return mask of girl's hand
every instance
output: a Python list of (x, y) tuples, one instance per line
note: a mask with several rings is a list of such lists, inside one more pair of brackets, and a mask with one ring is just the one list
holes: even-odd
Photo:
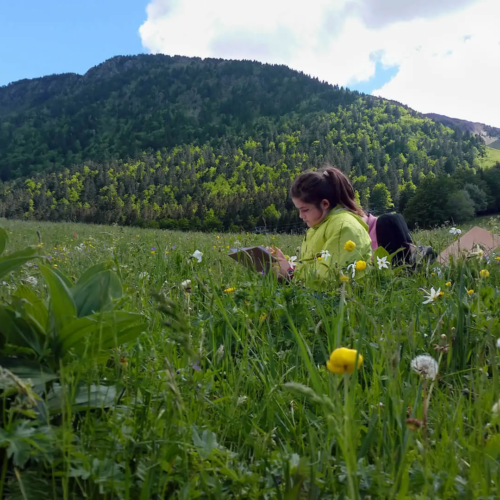
[(273, 267), (273, 269), (278, 277), (287, 278), (289, 275), (289, 270), (293, 268), (293, 267), (290, 263), (286, 258), (281, 249), (274, 247), (270, 247), (272, 248), (266, 247), (278, 260), (279, 266)]

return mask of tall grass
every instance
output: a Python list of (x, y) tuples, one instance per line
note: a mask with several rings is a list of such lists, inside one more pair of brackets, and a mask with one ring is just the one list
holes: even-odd
[[(296, 284), (281, 286), (273, 278), (252, 274), (226, 257), (227, 246), (274, 243), (295, 256), (300, 237), (180, 233), (127, 228), (3, 221), (1, 225), (9, 232), (11, 250), (39, 243), (56, 268), (76, 280), (87, 267), (112, 257), (130, 301), (123, 307), (147, 315), (148, 327), (136, 342), (111, 353), (107, 364), (86, 357), (84, 362), (75, 361), (61, 371), (61, 386), (80, 380), (89, 386), (102, 380), (117, 388), (113, 406), (76, 412), (69, 397), (60, 412), (47, 420), (15, 414), (0, 431), (0, 446), (6, 449), (0, 473), (1, 490), (7, 498), (110, 498), (137, 499), (162, 498), (275, 498), (279, 499), (362, 498), (497, 498), (500, 494), (500, 436), (492, 406), (499, 398), (499, 360), (500, 260), (473, 259), (446, 267), (434, 265), (411, 274), (402, 269), (380, 272), (374, 267), (360, 283), (350, 282), (321, 296)], [(331, 351), (340, 346), (357, 349), (365, 361), (353, 375), (333, 375), (325, 367)], [(36, 293), (46, 296), (45, 282), (36, 267), (24, 267), (1, 285), (0, 294), (7, 296), (30, 277), (37, 277)], [(439, 360), (439, 375), (432, 385), (409, 367), (413, 357), (426, 353)], [(417, 233), (417, 241), (444, 248), (453, 238), (446, 229)], [(425, 396), (430, 394), (427, 426), (414, 430), (407, 425), (407, 418), (423, 421)], [(446, 293), (431, 304), (422, 304), (431, 286)], [(196, 249), (204, 253), (202, 263), (187, 259)], [(191, 279), (192, 292), (187, 294), (181, 283)], [(487, 279), (479, 276), (481, 268), (490, 271)]]

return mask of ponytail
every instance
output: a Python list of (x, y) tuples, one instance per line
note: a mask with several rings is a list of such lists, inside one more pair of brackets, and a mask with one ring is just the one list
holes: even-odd
[(310, 171), (303, 173), (296, 178), (291, 186), (290, 193), (293, 198), (297, 198), (306, 203), (312, 203), (318, 207), (324, 199), (328, 200), (332, 209), (339, 204), (344, 208), (362, 217), (366, 214), (364, 212), (355, 201), (355, 193), (351, 183), (347, 177), (338, 169), (328, 165), (318, 171)]

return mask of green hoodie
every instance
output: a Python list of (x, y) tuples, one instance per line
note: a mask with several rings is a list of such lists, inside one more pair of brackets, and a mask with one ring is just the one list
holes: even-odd
[[(361, 217), (337, 205), (322, 222), (308, 230), (301, 247), (300, 259), (295, 268), (295, 278), (305, 282), (310, 287), (319, 290), (324, 290), (332, 287), (331, 281), (338, 282), (340, 269), (345, 275), (352, 276), (352, 269), (348, 270), (345, 268), (356, 261), (362, 260), (368, 263), (371, 258), (371, 241), (367, 226)], [(350, 240), (356, 244), (356, 248), (350, 252), (344, 249), (344, 245)], [(360, 278), (366, 273), (357, 270), (355, 274), (356, 279)], [(318, 259), (322, 251), (327, 251), (330, 255)]]

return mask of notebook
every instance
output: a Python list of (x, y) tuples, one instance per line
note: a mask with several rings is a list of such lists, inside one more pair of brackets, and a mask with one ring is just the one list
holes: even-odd
[(267, 273), (272, 267), (274, 265), (279, 263), (278, 259), (268, 250), (265, 247), (259, 246), (251, 247), (237, 249), (231, 249), (231, 253), (228, 256), (242, 265), (250, 269), (252, 269), (258, 272), (262, 272)]

